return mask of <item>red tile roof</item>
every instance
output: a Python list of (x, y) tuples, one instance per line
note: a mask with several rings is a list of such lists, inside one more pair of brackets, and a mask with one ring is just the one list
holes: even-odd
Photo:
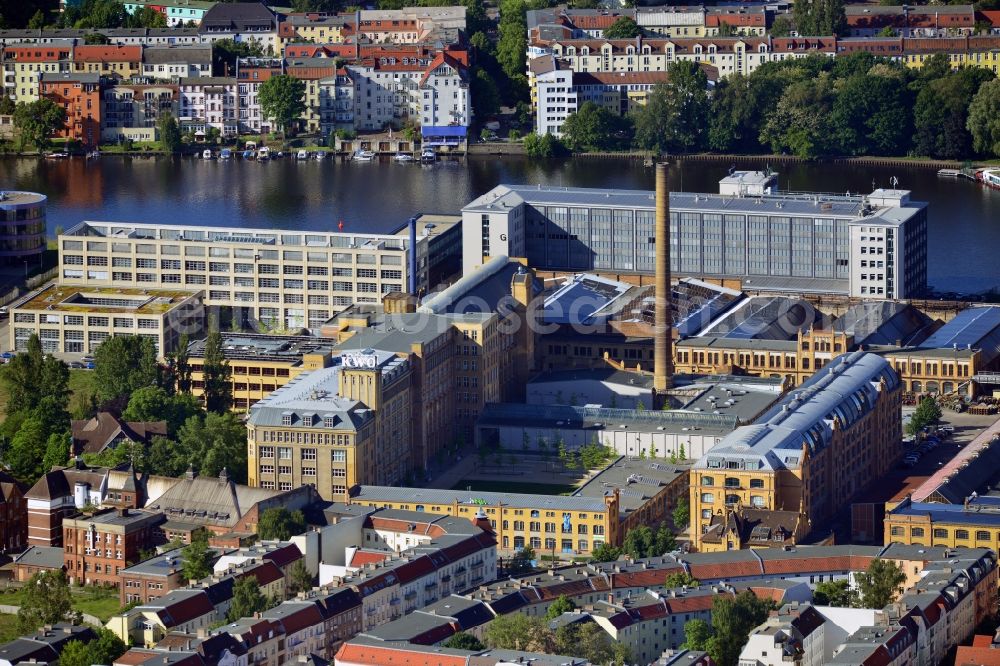
[(372, 646), (352, 643), (348, 642), (341, 646), (336, 655), (335, 660), (337, 664), (365, 664), (371, 666), (465, 666), (467, 658), (463, 656), (442, 654), (433, 652), (419, 652), (407, 650), (404, 646), (394, 647)]
[(142, 57), (142, 46), (106, 45), (86, 45), (73, 47), (73, 60), (83, 62), (140, 62)]
[(995, 649), (987, 647), (965, 646), (958, 646), (955, 661), (955, 666), (1000, 666), (1000, 649)]
[(381, 562), (388, 558), (391, 553), (380, 551), (359, 550), (354, 553), (349, 564), (352, 567), (362, 567), (368, 564)]

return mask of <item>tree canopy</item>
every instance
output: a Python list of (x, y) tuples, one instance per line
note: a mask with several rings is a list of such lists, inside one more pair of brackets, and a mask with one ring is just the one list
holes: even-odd
[(630, 141), (631, 131), (631, 124), (628, 118), (623, 117), (591, 101), (586, 101), (578, 110), (567, 117), (562, 125), (563, 143), (573, 151), (600, 151), (627, 148)]
[(211, 575), (213, 554), (208, 545), (208, 534), (204, 529), (195, 531), (190, 542), (182, 551), (182, 572), (186, 580), (200, 580)]
[(702, 144), (710, 108), (707, 90), (707, 76), (702, 68), (692, 62), (680, 61), (671, 64), (668, 69), (669, 81), (654, 87), (645, 105), (634, 113), (635, 142), (638, 147), (659, 152), (686, 152), (698, 149)]
[(63, 570), (58, 570), (34, 574), (25, 587), (31, 592), (23, 596), (17, 615), (18, 630), (22, 633), (32, 633), (44, 625), (76, 620), (78, 615), (72, 609), (68, 578)]
[(244, 617), (250, 617), (268, 607), (268, 599), (261, 593), (259, 583), (254, 576), (248, 574), (237, 579), (233, 586), (233, 593), (230, 607), (226, 615), (227, 621), (232, 622)]
[(751, 631), (765, 620), (769, 612), (775, 608), (774, 601), (757, 598), (749, 589), (734, 596), (718, 596), (713, 599), (711, 618), (711, 625), (702, 620), (693, 620), (685, 624), (685, 639), (684, 648), (692, 650), (703, 650), (708, 652), (714, 662), (722, 666), (736, 666), (740, 652), (747, 641)]
[(621, 16), (610, 26), (603, 32), (604, 39), (629, 39), (637, 37), (642, 34), (642, 30), (633, 18), (628, 16)]
[(306, 111), (305, 96), (306, 87), (304, 81), (293, 76), (282, 74), (270, 78), (260, 85), (258, 89), (258, 99), (263, 117), (273, 120), (282, 131), (286, 132)]
[(577, 606), (574, 602), (564, 595), (560, 595), (546, 610), (546, 619), (555, 619), (565, 613), (573, 611)]
[(463, 631), (456, 633), (442, 643), (443, 647), (454, 649), (476, 651), (481, 651), (486, 649), (486, 645), (481, 642), (474, 636)]
[(13, 116), (13, 123), (19, 134), (20, 140), (26, 144), (32, 145), (39, 151), (44, 150), (49, 144), (49, 140), (56, 131), (64, 127), (66, 120), (66, 113), (64, 108), (46, 97), (30, 102), (21, 102), (16, 105)]
[(125, 335), (116, 335), (105, 340), (97, 349), (94, 355), (94, 364), (95, 384), (98, 398), (106, 402), (121, 400), (126, 400), (137, 390), (155, 385), (158, 377), (158, 367), (155, 347), (152, 340), (141, 336)]
[(108, 629), (101, 627), (96, 629), (97, 638), (86, 643), (79, 641), (72, 641), (66, 644), (59, 655), (59, 666), (90, 666), (94, 664), (109, 664), (113, 663), (128, 650), (128, 646), (116, 635)]
[(203, 395), (206, 409), (210, 412), (223, 413), (228, 411), (232, 405), (231, 369), (222, 349), (222, 337), (217, 325), (212, 325), (206, 339), (203, 363)]
[(869, 565), (865, 571), (857, 573), (855, 577), (859, 596), (860, 607), (867, 608), (881, 609), (892, 601), (902, 592), (906, 577), (904, 573), (894, 561), (875, 558)]
[(989, 154), (1000, 156), (1000, 79), (995, 79), (982, 84), (969, 105), (967, 122), (966, 126), (972, 137), (974, 150), (981, 154)]
[(263, 540), (286, 540), (295, 535), (300, 534), (305, 531), (306, 525), (304, 517), (301, 511), (291, 511), (283, 507), (268, 508), (260, 515), (257, 528), (258, 536)]

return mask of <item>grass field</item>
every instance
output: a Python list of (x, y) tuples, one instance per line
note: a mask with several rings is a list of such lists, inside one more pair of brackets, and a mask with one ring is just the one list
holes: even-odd
[[(74, 609), (86, 614), (92, 615), (104, 621), (119, 612), (121, 608), (118, 590), (99, 586), (71, 586), (72, 604)], [(0, 590), (0, 605), (20, 606), (25, 592), (24, 588), (11, 587)], [(0, 621), (0, 633), (6, 628)], [(1, 615), (0, 618), (14, 617)]]
[(20, 633), (17, 628), (17, 616), (12, 614), (0, 614), (0, 644), (9, 642), (19, 637)]
[(454, 486), (452, 490), (465, 490), (468, 486), (473, 491), (492, 492), (555, 495), (569, 495), (576, 489), (573, 485), (509, 481), (501, 480), (480, 480), (464, 479)]

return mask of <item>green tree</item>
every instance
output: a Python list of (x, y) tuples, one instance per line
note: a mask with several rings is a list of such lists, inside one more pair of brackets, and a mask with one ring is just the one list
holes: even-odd
[(678, 502), (677, 506), (672, 510), (672, 518), (674, 526), (679, 529), (683, 529), (688, 526), (690, 518), (690, 511), (689, 502), (687, 498), (682, 497)]
[(5, 460), (14, 476), (31, 485), (47, 471), (44, 467), (48, 450), (49, 431), (43, 418), (32, 414), (23, 420), (19, 429), (11, 441), (5, 456)]
[(116, 635), (108, 629), (102, 627), (96, 629), (97, 638), (87, 643), (80, 641), (72, 641), (66, 644), (59, 655), (59, 666), (90, 666), (94, 664), (110, 664), (114, 662), (128, 650), (128, 646)]
[(769, 32), (772, 37), (779, 37), (777, 38), (789, 37), (793, 28), (791, 21), (786, 16), (779, 16), (774, 19)]
[(895, 29), (889, 26), (887, 26), (878, 32), (877, 36), (884, 38), (891, 38), (896, 36)]
[(225, 413), (231, 408), (232, 400), (231, 369), (222, 349), (222, 337), (217, 325), (213, 325), (206, 339), (203, 366), (204, 389), (203, 394), (206, 409), (210, 412)]
[(523, 142), (526, 154), (530, 157), (541, 158), (550, 158), (561, 154), (563, 150), (563, 146), (557, 138), (550, 134), (539, 135), (533, 132), (525, 136)]
[(31, 334), (27, 344), (27, 350), (14, 356), (0, 371), (0, 382), (8, 394), (6, 406), (7, 413), (27, 412), (37, 408), (45, 401), (48, 408), (66, 409), (69, 397), (69, 370), (66, 364), (52, 356), (43, 354), (40, 341), (36, 334)]
[[(160, 137), (160, 144), (162, 149), (169, 153), (175, 153), (180, 150), (182, 145), (181, 138), (181, 133), (176, 119), (171, 113), (164, 111), (160, 115), (157, 121), (157, 125)], [(159, 11), (154, 13), (159, 15)]]
[(669, 589), (677, 588), (685, 586), (689, 587), (698, 587), (701, 583), (686, 571), (671, 573), (665, 578), (665, 587)]
[(655, 537), (651, 529), (648, 526), (642, 525), (628, 530), (623, 541), (622, 550), (625, 553), (634, 558), (641, 558), (652, 557), (661, 553), (655, 553)]
[(685, 640), (681, 647), (682, 649), (703, 651), (707, 649), (710, 640), (712, 636), (712, 628), (710, 624), (704, 620), (698, 619), (687, 621), (684, 626)]
[(630, 655), (622, 647), (621, 643), (611, 641), (607, 633), (597, 624), (592, 622), (560, 626), (555, 633), (552, 651), (558, 654), (573, 656), (587, 661), (592, 664), (623, 664), (628, 662)]
[(587, 100), (578, 110), (567, 117), (562, 125), (563, 143), (573, 151), (595, 151), (619, 149), (627, 144), (628, 121), (605, 108)]
[(736, 666), (740, 652), (748, 639), (750, 632), (767, 618), (768, 614), (775, 606), (771, 600), (760, 599), (747, 589), (734, 597), (718, 596), (713, 599), (712, 610), (712, 636), (707, 642), (706, 650), (716, 663), (722, 666)]
[(817, 584), (813, 593), (813, 603), (817, 605), (833, 606), (838, 607), (852, 607), (855, 603), (855, 595), (847, 580), (832, 580), (822, 582)]
[(546, 619), (551, 620), (557, 618), (563, 614), (572, 611), (576, 608), (576, 604), (574, 602), (564, 595), (560, 595), (546, 610)]
[(180, 476), (188, 467), (187, 457), (176, 442), (165, 437), (157, 436), (151, 440), (146, 459), (146, 471), (151, 474), (174, 477)]
[(806, 36), (816, 36), (839, 35), (843, 34), (846, 27), (846, 20), (843, 0), (802, 0), (793, 4), (793, 20), (799, 34)]
[(912, 134), (912, 101), (905, 74), (900, 68), (885, 68), (874, 74), (857, 74), (837, 83), (836, 98), (833, 102), (830, 123), (840, 153), (856, 155), (901, 155), (907, 152)]
[(168, 392), (189, 393), (191, 388), (191, 377), (192, 371), (189, 359), (189, 339), (187, 333), (182, 333), (176, 350), (167, 354), (167, 361), (166, 376), (163, 383), (165, 388)]
[(111, 43), (109, 37), (103, 33), (95, 32), (84, 34), (84, 43), (87, 45), (106, 45)]
[(99, 29), (124, 27), (129, 17), (122, 3), (115, 0), (84, 0), (80, 8), (80, 17), (75, 23), (74, 28), (92, 28)]
[(633, 18), (626, 16), (621, 16), (610, 26), (603, 32), (603, 39), (632, 39), (641, 35), (643, 31)]
[(18, 130), (20, 141), (33, 145), (39, 151), (44, 150), (49, 144), (49, 138), (58, 130), (65, 126), (66, 118), (65, 109), (48, 98), (42, 98), (35, 101), (18, 103), (15, 108), (13, 119), (14, 127)]
[(481, 642), (474, 636), (463, 631), (459, 631), (442, 643), (442, 647), (453, 649), (473, 651), (481, 651), (486, 649), (486, 645)]
[(94, 354), (94, 380), (97, 396), (104, 401), (112, 401), (126, 398), (139, 389), (155, 385), (158, 373), (158, 367), (155, 347), (151, 339), (133, 335), (120, 335), (111, 337), (103, 342)]
[(968, 111), (974, 96), (983, 82), (991, 79), (995, 76), (985, 68), (971, 67), (948, 73), (942, 77), (926, 82), (917, 95), (914, 107), (914, 152), (920, 155), (949, 159), (964, 159), (972, 153), (972, 137), (967, 127)]
[(702, 68), (694, 62), (679, 61), (671, 64), (668, 70), (669, 78), (668, 83), (656, 85), (648, 97), (647, 104), (634, 113), (635, 143), (640, 148), (662, 152), (689, 152), (699, 149), (704, 143), (710, 108), (707, 92), (707, 76)]
[(181, 393), (173, 395), (169, 395), (166, 390), (158, 386), (148, 386), (135, 390), (131, 395), (126, 408), (122, 413), (122, 418), (128, 421), (166, 421), (168, 432), (175, 435), (191, 417), (201, 415), (202, 411), (197, 399), (189, 393)]
[(492, 21), (488, 18), (483, 0), (465, 0), (461, 3), (466, 7), (466, 32), (470, 35), (483, 34), (489, 30), (492, 25)]
[(195, 466), (203, 476), (219, 476), (224, 468), (230, 479), (237, 483), (246, 483), (247, 478), (246, 429), (240, 419), (233, 413), (218, 414), (209, 412), (204, 417), (194, 416), (188, 418), (178, 433), (178, 442), (189, 464)]
[(274, 121), (281, 130), (286, 133), (289, 127), (305, 113), (306, 105), (304, 100), (306, 88), (304, 81), (292, 76), (282, 74), (270, 78), (259, 86), (258, 97), (262, 115)]
[(55, 466), (67, 466), (71, 457), (71, 437), (66, 433), (51, 433), (47, 439), (45, 451), (39, 476), (44, 473), (50, 470)]
[(873, 609), (881, 609), (895, 599), (903, 590), (903, 585), (906, 580), (906, 576), (896, 563), (889, 560), (875, 558), (864, 571), (856, 574), (855, 579), (857, 584), (860, 607)]
[(266, 597), (261, 593), (258, 580), (252, 575), (244, 575), (234, 582), (231, 604), (226, 616), (230, 623), (244, 617), (251, 617), (256, 613), (266, 609), (268, 605)]
[(300, 534), (306, 530), (305, 520), (301, 511), (290, 511), (283, 507), (268, 508), (260, 515), (257, 528), (258, 535), (263, 540), (275, 540), (284, 541), (295, 535)]
[(46, 25), (46, 17), (44, 12), (39, 8), (32, 16), (27, 25), (28, 29), (33, 30), (40, 30)]
[(0, 95), (0, 115), (12, 115), (16, 108), (16, 104), (12, 98), (4, 94), (5, 95)]
[(674, 536), (665, 522), (660, 524), (655, 536), (653, 546), (649, 556), (655, 557), (676, 550), (678, 546)]
[(591, 551), (591, 559), (596, 562), (609, 562), (617, 560), (621, 554), (621, 550), (620, 549), (605, 542), (602, 542)]
[(298, 559), (292, 566), (289, 572), (289, 593), (292, 598), (300, 592), (304, 592), (312, 589), (314, 579), (305, 564), (304, 559)]
[(790, 153), (802, 158), (813, 158), (829, 153), (833, 142), (833, 133), (830, 122), (832, 106), (834, 99), (833, 80), (829, 73), (824, 72), (813, 78), (807, 78), (793, 83), (786, 88), (773, 114), (761, 129), (761, 140), (769, 145), (775, 153)]
[(213, 62), (213, 73), (218, 76), (234, 76), (236, 71), (236, 63), (238, 58), (245, 57), (264, 57), (264, 49), (255, 41), (246, 42), (246, 41), (237, 42), (231, 39), (224, 39), (212, 42)]
[(212, 574), (211, 565), (213, 554), (208, 545), (208, 533), (202, 529), (193, 533), (191, 543), (184, 547), (181, 554), (182, 558), (182, 573), (186, 580), (200, 580)]
[(75, 616), (72, 607), (68, 578), (63, 570), (34, 574), (25, 587), (30, 593), (23, 595), (17, 615), (18, 631), (23, 634), (32, 633), (44, 625), (74, 620)]
[(509, 572), (514, 575), (519, 575), (531, 571), (533, 566), (532, 562), (536, 560), (536, 555), (534, 551), (530, 546), (526, 546), (517, 551), (509, 561), (508, 568)]
[(473, 97), (474, 110), (476, 117), (481, 119), (499, 113), (501, 104), (501, 96), (496, 83), (486, 70), (480, 67), (475, 67), (471, 80), (471, 90)]
[(972, 137), (974, 150), (979, 153), (1000, 157), (1000, 79), (995, 79), (982, 84), (969, 105), (968, 117), (966, 126)]
[(495, 649), (506, 649), (524, 651), (545, 651), (553, 640), (552, 634), (541, 618), (528, 616), (520, 613), (511, 613), (505, 615), (501, 615), (492, 620), (484, 632), (484, 639), (488, 647)]
[[(499, 34), (496, 50), (496, 59), (505, 75), (516, 88), (522, 89), (521, 93), (516, 97), (523, 98), (523, 91), (526, 87), (526, 55), (527, 37), (526, 8), (524, 0), (501, 0), (499, 4), (500, 11)], [(511, 103), (517, 99), (510, 99)]]
[(126, 27), (135, 28), (167, 28), (167, 23), (165, 14), (150, 7), (143, 7), (134, 11), (125, 18)]
[(942, 414), (941, 409), (936, 400), (930, 396), (925, 396), (920, 402), (911, 417), (910, 421), (907, 425), (908, 434), (915, 435), (920, 432), (923, 428), (934, 424), (940, 419)]

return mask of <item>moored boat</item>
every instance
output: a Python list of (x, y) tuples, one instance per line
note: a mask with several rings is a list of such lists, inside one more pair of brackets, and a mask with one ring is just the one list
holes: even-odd
[(358, 149), (353, 155), (352, 159), (356, 161), (372, 161), (375, 157), (375, 153), (371, 151)]
[(979, 170), (976, 174), (976, 179), (988, 187), (995, 189), (1000, 189), (1000, 168), (987, 168)]
[(411, 155), (407, 153), (396, 153), (393, 159), (397, 162), (406, 163), (415, 161), (415, 158)]
[(307, 160), (309, 156), (307, 151), (305, 150), (299, 150), (296, 155), (296, 159), (301, 160)]
[(425, 148), (421, 154), (421, 161), (426, 162), (433, 162), (437, 160), (437, 153), (431, 148)]
[(232, 150), (228, 148), (225, 148), (220, 151), (219, 159), (223, 160), (227, 160), (232, 158)]
[(205, 149), (202, 153), (202, 158), (205, 159), (209, 160), (214, 159), (214, 155), (212, 150), (210, 149)]
[(262, 146), (257, 152), (257, 157), (258, 161), (266, 161), (271, 158), (270, 149), (266, 146)]

